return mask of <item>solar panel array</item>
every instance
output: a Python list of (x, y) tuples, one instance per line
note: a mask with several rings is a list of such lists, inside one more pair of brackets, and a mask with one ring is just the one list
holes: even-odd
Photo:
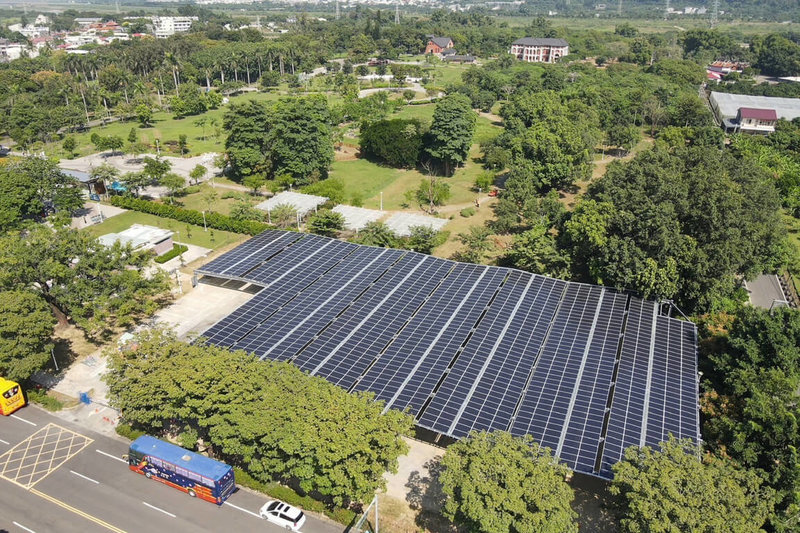
[(608, 478), (627, 446), (656, 445), (670, 435), (699, 440), (696, 329), (692, 323), (663, 316), (658, 305), (607, 288), (559, 280), (506, 268), (458, 263), (413, 252), (360, 246), (314, 235), (269, 230), (197, 270), (199, 274), (244, 281), (263, 287), (253, 298), (203, 333), (207, 343), (249, 351), (263, 359), (290, 361), (303, 370), (351, 391), (370, 391), (389, 408), (410, 411), (419, 426), (458, 439), (475, 430), (506, 430), (515, 435), (530, 434), (575, 471)]

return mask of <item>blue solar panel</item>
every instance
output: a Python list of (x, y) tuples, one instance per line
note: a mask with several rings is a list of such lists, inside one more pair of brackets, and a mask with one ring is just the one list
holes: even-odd
[(206, 274), (218, 277), (235, 278), (242, 278), (249, 270), (267, 260), (274, 254), (279, 252), (294, 242), (304, 237), (304, 234), (274, 230), (268, 230), (256, 236), (229, 252), (213, 260), (195, 271), (200, 274)]
[(355, 298), (399, 258), (404, 252), (395, 250), (363, 247), (359, 247), (347, 260), (333, 268), (315, 283), (304, 290), (301, 294), (270, 317), (234, 346), (259, 355), (262, 359), (285, 360), (291, 358), (338, 314), (353, 302)]
[(405, 257), (383, 277), (324, 333), (303, 351), (294, 361), (300, 368), (314, 375), (319, 375), (338, 385), (349, 388), (418, 308), (455, 264), (451, 262), (411, 252)]
[[(297, 249), (292, 251), (293, 263), (282, 261), (269, 262), (260, 270), (260, 278), (269, 282), (259, 281), (266, 286), (249, 301), (238, 308), (229, 315), (207, 330), (203, 335), (212, 344), (220, 346), (232, 346), (259, 324), (315, 281), (323, 274), (341, 262), (358, 247), (353, 244), (324, 249), (324, 253), (316, 253), (312, 250), (304, 253), (301, 258), (297, 254)], [(288, 250), (283, 253), (289, 254)]]
[(648, 370), (655, 333), (654, 329), (657, 312), (656, 303), (641, 300), (637, 298), (631, 298), (614, 389), (603, 452), (601, 467), (601, 475), (610, 476), (612, 465), (621, 460), (625, 449), (632, 445), (640, 445), (643, 419), (648, 386)]
[(291, 275), (294, 270), (307, 267), (320, 260), (324, 260), (331, 257), (340, 259), (360, 248), (354, 244), (328, 239), (314, 235), (308, 235), (307, 237), (297, 242), (282, 252), (272, 257), (266, 262), (247, 273), (247, 278), (258, 285), (267, 285), (277, 279)]
[(697, 411), (694, 407), (698, 395), (695, 368), (694, 351), (696, 330), (694, 324), (659, 316), (656, 320), (655, 345), (648, 406), (645, 444), (656, 448), (661, 441), (668, 440), (669, 435), (691, 437), (696, 436), (698, 424)]
[(471, 429), (507, 429), (529, 372), (533, 365), (553, 314), (563, 291), (565, 281), (513, 271), (493, 302), (460, 356), (420, 418), (420, 425), (456, 437), (465, 436)]
[(574, 302), (567, 318), (567, 299), (563, 302), (544, 350), (511, 430), (513, 434), (520, 434), (542, 432), (543, 445), (551, 446), (557, 456), (574, 470), (586, 473), (593, 473), (601, 439), (602, 429), (622, 326), (627, 296), (608, 290), (572, 284), (570, 291)]
[(375, 393), (378, 400), (386, 400), (386, 407), (400, 410), (411, 409), (412, 414), (418, 413), (458, 351), (507, 274), (508, 270), (469, 264), (459, 264), (392, 343), (356, 386), (354, 390), (367, 390)]

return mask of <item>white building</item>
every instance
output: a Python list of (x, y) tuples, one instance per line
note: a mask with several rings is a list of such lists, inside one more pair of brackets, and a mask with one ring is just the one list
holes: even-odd
[(153, 17), (152, 19), (156, 38), (167, 38), (177, 33), (188, 32), (193, 22), (198, 20), (198, 17)]
[(23, 26), (20, 24), (13, 24), (8, 26), (9, 31), (13, 32), (17, 32), (29, 39), (35, 38), (47, 35), (49, 35), (50, 31), (49, 27), (45, 26), (39, 26), (30, 24)]
[(9, 42), (0, 42), (0, 62), (7, 62), (21, 57), (26, 50), (26, 46), (25, 44)]
[(522, 38), (513, 42), (509, 52), (520, 60), (528, 62), (553, 63), (557, 62), (560, 58), (569, 54), (569, 45), (564, 39), (554, 38)]

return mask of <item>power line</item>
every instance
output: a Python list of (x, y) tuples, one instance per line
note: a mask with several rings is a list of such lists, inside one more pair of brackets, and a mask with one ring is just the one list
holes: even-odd
[(340, 19), (340, 9), (339, 0), (336, 1), (336, 6), (335, 19), (338, 20)]
[(720, 1), (718, 0), (713, 0), (712, 9), (711, 22), (711, 26), (714, 27), (718, 22), (719, 11), (719, 7)]
[(399, 4), (396, 4), (395, 17), (395, 24), (399, 24), (400, 22)]

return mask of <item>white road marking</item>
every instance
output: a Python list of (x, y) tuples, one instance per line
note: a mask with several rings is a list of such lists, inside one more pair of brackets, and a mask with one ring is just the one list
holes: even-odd
[(176, 515), (164, 510), (143, 501), (142, 503), (147, 506), (153, 509), (161, 512), (174, 518), (176, 517)]
[(71, 473), (79, 477), (94, 483), (97, 484), (99, 484), (99, 482), (93, 479), (81, 474), (76, 472), (72, 470), (70, 470)]
[(22, 529), (30, 533), (34, 533), (36, 532), (22, 525), (15, 521), (14, 520), (13, 524)]
[(12, 418), (14, 418), (28, 424), (33, 426), (37, 426), (37, 424), (24, 419), (16, 415), (13, 414), (9, 416)]
[(110, 458), (114, 459), (127, 464), (127, 461), (126, 461), (120, 457), (104, 452), (98, 449), (95, 450), (95, 451)]
[(2, 443), (6, 445), (10, 445), (10, 443), (4, 440), (0, 439), (0, 443)]
[(258, 514), (246, 509), (240, 507), (230, 503), (227, 500), (224, 504), (246, 513), (247, 513), (258, 518), (262, 517)]

